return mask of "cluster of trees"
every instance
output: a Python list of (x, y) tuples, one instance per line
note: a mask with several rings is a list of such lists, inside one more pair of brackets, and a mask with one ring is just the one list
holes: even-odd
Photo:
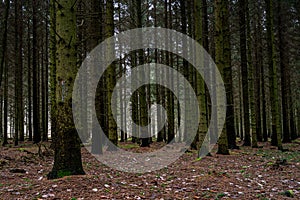
[[(76, 74), (82, 62), (92, 49), (105, 39), (125, 30), (144, 27), (163, 27), (176, 30), (193, 38), (205, 48), (215, 61), (223, 77), (227, 95), (226, 123), (218, 142), (218, 153), (229, 154), (229, 149), (237, 148), (236, 137), (240, 138), (246, 146), (258, 147), (258, 142), (267, 142), (270, 137), (272, 144), (282, 150), (282, 142), (288, 142), (299, 137), (300, 127), (300, 106), (299, 73), (300, 57), (299, 53), (300, 7), (297, 1), (249, 0), (143, 0), (58, 0), (36, 1), (6, 0), (0, 2), (0, 37), (1, 41), (0, 52), (0, 134), (3, 146), (8, 143), (8, 138), (13, 138), (15, 146), (20, 141), (28, 140), (36, 143), (47, 140), (51, 135), (55, 156), (54, 168), (48, 177), (55, 178), (62, 172), (74, 174), (83, 174), (80, 151), (80, 141), (74, 125), (72, 111), (72, 90)], [(98, 84), (95, 104), (97, 112), (97, 119), (91, 119), (86, 115), (87, 122), (81, 125), (86, 131), (86, 141), (99, 140), (98, 133), (93, 133), (93, 128), (98, 121), (109, 139), (115, 144), (129, 139), (125, 130), (119, 130), (112, 114), (111, 96), (117, 79), (127, 74), (136, 66), (152, 62), (166, 64), (182, 73), (194, 89), (198, 99), (201, 112), (198, 133), (190, 148), (199, 149), (206, 133), (211, 115), (211, 101), (218, 93), (210, 94), (202, 78), (187, 61), (172, 53), (160, 50), (142, 49), (121, 57), (108, 68)], [(187, 124), (181, 124), (183, 116), (188, 117), (188, 113), (179, 113), (180, 106), (172, 91), (158, 85), (146, 85), (132, 94), (132, 108), (128, 108), (119, 99), (118, 111), (125, 113), (127, 109), (132, 109), (132, 116), (119, 115), (118, 123), (127, 123), (126, 117), (130, 117), (138, 124), (144, 126), (148, 124), (148, 107), (154, 103), (160, 103), (167, 111), (167, 124), (156, 136), (155, 141), (168, 143), (175, 138), (184, 137)], [(149, 146), (154, 138), (132, 138), (132, 142), (140, 142), (142, 147)], [(102, 153), (102, 146), (92, 145), (93, 153)], [(214, 82), (214, 72), (210, 72), (209, 81)], [(119, 98), (127, 91), (125, 87), (120, 93)], [(86, 109), (90, 108), (89, 102), (85, 102)], [(182, 130), (175, 129), (180, 123)], [(156, 127), (149, 127), (155, 133)], [(82, 92), (87, 92), (87, 88), (82, 88)]]

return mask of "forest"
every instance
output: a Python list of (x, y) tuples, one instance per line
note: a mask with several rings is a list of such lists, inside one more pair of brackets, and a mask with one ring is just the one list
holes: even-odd
[(300, 199), (300, 0), (45, 0), (1, 0), (0, 6), (0, 199), (189, 199)]

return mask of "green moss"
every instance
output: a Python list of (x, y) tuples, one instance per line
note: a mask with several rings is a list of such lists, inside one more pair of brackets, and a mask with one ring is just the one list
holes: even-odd
[(68, 170), (59, 170), (58, 173), (58, 178), (61, 178), (66, 176), (70, 176), (72, 173)]
[(227, 196), (223, 193), (219, 193), (217, 194), (215, 199), (217, 200), (225, 196)]

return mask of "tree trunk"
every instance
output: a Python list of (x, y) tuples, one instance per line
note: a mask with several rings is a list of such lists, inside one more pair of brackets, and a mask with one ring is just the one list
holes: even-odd
[(77, 62), (76, 43), (76, 0), (57, 0), (56, 25), (57, 40), (56, 47), (57, 70), (56, 103), (58, 112), (56, 114), (56, 133), (53, 141), (54, 145), (54, 164), (52, 170), (48, 175), (49, 180), (50, 179), (58, 178), (69, 175), (77, 175), (84, 174), (81, 158), (81, 151), (80, 140), (74, 124), (72, 110), (72, 89), (77, 71), (76, 60)]
[(50, 50), (50, 111), (51, 131), (51, 139), (53, 140), (56, 134), (56, 114), (57, 110), (56, 103), (56, 83), (57, 85), (56, 78), (56, 34), (55, 36), (56, 30), (56, 11), (55, 0), (50, 0)]
[(7, 46), (7, 41), (8, 23), (8, 19), (10, 7), (10, 2), (9, 0), (5, 0), (5, 6), (4, 23), (2, 41), (2, 46), (0, 50), (1, 50), (0, 57), (0, 89), (1, 87), (2, 80), (4, 69), (5, 57)]
[[(215, 47), (216, 55), (215, 62), (225, 81), (223, 82), (226, 82), (225, 78), (229, 78), (225, 76), (224, 71), (226, 67), (230, 66), (230, 63), (228, 59), (228, 51), (230, 51), (230, 47), (229, 49), (225, 48), (224, 42), (227, 43), (229, 31), (228, 20), (229, 15), (228, 8), (228, 0), (216, 0), (215, 3)], [(228, 140), (226, 130), (226, 128), (224, 127), (218, 141), (218, 149), (217, 153), (220, 154), (227, 155), (229, 154), (228, 145)]]
[(7, 60), (5, 60), (4, 65), (4, 97), (4, 112), (3, 116), (4, 120), (3, 137), (2, 147), (8, 144), (8, 67)]
[[(28, 30), (27, 41), (27, 62), (28, 86), (28, 103), (27, 101), (28, 109), (27, 113), (28, 115), (28, 134), (29, 132), (28, 140), (31, 141), (33, 140), (32, 133), (32, 76), (31, 59), (31, 52), (32, 54), (31, 47), (31, 36), (30, 31), (29, 32)], [(30, 30), (31, 27), (30, 24), (30, 19), (28, 19), (27, 25), (27, 29)]]
[(281, 83), (282, 105), (282, 111), (283, 119), (282, 117), (283, 133), (283, 142), (286, 143), (291, 142), (290, 116), (289, 88), (290, 86), (288, 85), (289, 81), (289, 55), (289, 49), (291, 49), (287, 46), (288, 42), (286, 39), (286, 36), (288, 27), (286, 27), (287, 21), (285, 15), (288, 13), (285, 13), (285, 3), (282, 2), (282, 0), (279, 0), (277, 8), (278, 23), (279, 49), (280, 57), (281, 79)]
[[(231, 59), (231, 49), (230, 36), (229, 23), (228, 19), (224, 21), (225, 30), (224, 35), (224, 57), (225, 61), (224, 66), (224, 80), (226, 92), (227, 96), (226, 97), (227, 102), (226, 119), (226, 131), (228, 140), (228, 144), (230, 149), (236, 149), (240, 148), (236, 145), (236, 134), (234, 126), (234, 111), (233, 90), (233, 83)], [(227, 10), (226, 14), (229, 18), (229, 14)]]
[(252, 54), (252, 40), (250, 18), (250, 11), (249, 4), (248, 0), (244, 0), (246, 1), (246, 10), (245, 8), (246, 14), (246, 19), (247, 29), (246, 27), (247, 33), (247, 57), (249, 72), (249, 78), (248, 76), (249, 84), (249, 93), (250, 107), (251, 115), (250, 113), (251, 121), (251, 140), (252, 138), (251, 143), (253, 148), (257, 148), (258, 146), (257, 142), (256, 123), (256, 118), (255, 105), (257, 100), (256, 95), (254, 91), (255, 87), (255, 84), (254, 79), (255, 81), (254, 72), (254, 68)]
[(32, 0), (32, 14), (33, 12), (32, 19), (33, 38), (32, 40), (33, 48), (32, 69), (32, 75), (33, 87), (32, 85), (33, 91), (33, 126), (34, 130), (33, 135), (33, 139), (34, 143), (38, 143), (41, 141), (40, 122), (40, 111), (39, 107), (40, 107), (39, 103), (38, 84), (38, 66), (37, 62), (38, 56), (37, 27), (37, 9), (38, 11), (37, 4), (38, 6), (37, 0)]
[(279, 150), (282, 150), (282, 136), (281, 123), (279, 105), (278, 89), (277, 70), (276, 61), (275, 48), (274, 29), (273, 31), (274, 26), (273, 19), (273, 0), (267, 0), (265, 1), (266, 5), (266, 10), (267, 28), (267, 32), (268, 54), (269, 65), (270, 81), (270, 94), (271, 102), (272, 124), (272, 138), (271, 143), (273, 146), (277, 146)]
[(244, 142), (243, 146), (251, 146), (250, 129), (249, 108), (249, 95), (248, 76), (247, 55), (246, 24), (246, 20), (245, 16), (246, 12), (246, 0), (239, 0), (239, 16), (240, 22), (239, 20), (240, 26), (240, 53), (241, 59), (242, 79), (243, 96), (244, 120), (245, 133)]
[[(106, 82), (107, 84), (107, 104), (108, 128), (108, 132), (109, 140), (115, 145), (119, 144), (118, 143), (117, 126), (112, 113), (112, 106), (116, 106), (111, 104), (112, 93), (116, 83), (116, 78), (115, 67), (112, 63), (107, 70)], [(106, 3), (106, 38), (111, 37), (114, 35), (114, 5), (113, 0), (107, 0)], [(108, 51), (108, 55), (113, 51), (115, 50), (113, 45), (111, 44), (108, 48), (107, 53)], [(109, 146), (109, 150), (116, 150), (116, 146)]]

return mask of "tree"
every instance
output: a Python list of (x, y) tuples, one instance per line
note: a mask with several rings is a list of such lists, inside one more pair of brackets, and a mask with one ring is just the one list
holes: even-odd
[[(224, 76), (224, 70), (226, 66), (230, 66), (230, 60), (228, 60), (228, 54), (231, 48), (227, 49), (229, 48), (224, 45), (224, 42), (228, 42), (229, 37), (229, 29), (228, 18), (229, 14), (228, 7), (228, 1), (226, 0), (216, 0), (215, 3), (215, 54), (216, 52), (215, 62), (224, 79), (229, 78)], [(226, 129), (224, 128), (219, 138), (218, 143), (218, 154), (222, 154), (226, 155), (229, 154), (228, 145), (228, 141), (227, 136)]]
[[(208, 141), (204, 141), (208, 129), (207, 125), (207, 110), (206, 100), (205, 85), (203, 77), (198, 73), (196, 75), (196, 93), (199, 105), (200, 114), (199, 119), (199, 125), (197, 134), (195, 139), (196, 143), (195, 145), (197, 150), (201, 150), (200, 149), (202, 145), (205, 149), (204, 151), (205, 153), (208, 149)], [(203, 44), (203, 32), (202, 15), (203, 17), (202, 8), (202, 1), (195, 0), (194, 3), (194, 7), (195, 35), (195, 39), (199, 44)], [(199, 54), (202, 52), (196, 52), (197, 54), (196, 59), (201, 59), (197, 61), (197, 63), (201, 62), (202, 59), (203, 61), (203, 55)], [(201, 155), (201, 152), (198, 154)]]
[(254, 68), (252, 56), (252, 39), (251, 30), (249, 4), (249, 0), (246, 0), (246, 9), (245, 7), (246, 16), (247, 44), (248, 49), (247, 50), (247, 59), (249, 71), (249, 78), (248, 76), (249, 84), (249, 95), (250, 105), (251, 115), (250, 113), (251, 121), (251, 143), (253, 148), (257, 148), (258, 147), (257, 140), (256, 124), (257, 122), (258, 124), (256, 115), (257, 115), (255, 108), (256, 100), (256, 95), (260, 93), (254, 93), (255, 85), (254, 78)]
[(55, 0), (50, 0), (49, 10), (50, 12), (50, 39), (50, 52), (49, 50), (50, 58), (50, 111), (51, 131), (51, 138), (54, 139), (56, 130), (56, 114), (57, 110), (56, 103), (56, 84), (57, 86), (56, 77), (56, 27), (56, 11)]
[[(28, 127), (28, 140), (31, 141), (33, 140), (32, 129), (32, 78), (31, 59), (31, 52), (32, 54), (31, 47), (31, 34), (29, 30), (31, 29), (30, 23), (32, 19), (28, 18), (27, 21), (27, 43), (27, 82), (28, 86), (27, 91), (27, 96), (28, 102), (27, 100), (28, 109), (27, 113)], [(27, 10), (29, 10), (29, 5), (27, 5)]]
[(277, 73), (276, 59), (275, 50), (275, 46), (274, 29), (273, 31), (274, 25), (274, 21), (273, 16), (274, 18), (273, 9), (273, 0), (265, 0), (266, 5), (266, 9), (267, 31), (267, 35), (268, 57), (269, 70), (270, 80), (270, 92), (271, 104), (272, 126), (272, 137), (271, 144), (278, 147), (279, 150), (282, 150), (282, 141), (281, 134), (282, 136), (281, 123), (279, 107), (279, 99)]
[(289, 61), (289, 50), (288, 45), (287, 47), (288, 41), (286, 40), (287, 34), (286, 36), (288, 27), (286, 27), (288, 23), (286, 17), (286, 3), (284, 3), (280, 0), (278, 2), (278, 13), (277, 11), (278, 19), (278, 24), (279, 30), (278, 28), (279, 44), (280, 63), (281, 71), (281, 84), (282, 106), (282, 111), (283, 119), (282, 117), (283, 133), (283, 142), (286, 143), (291, 142), (291, 138), (290, 119), (291, 115), (290, 114), (290, 103), (289, 105), (290, 93), (289, 66), (290, 62)]
[[(234, 121), (234, 111), (233, 90), (233, 78), (232, 74), (231, 53), (230, 33), (229, 26), (229, 15), (228, 10), (225, 13), (228, 19), (224, 21), (224, 27), (225, 25), (224, 34), (224, 61), (225, 59), (224, 66), (224, 81), (226, 93), (227, 108), (226, 113), (226, 130), (229, 148), (232, 149), (236, 149), (240, 148), (236, 145), (236, 132), (234, 126), (235, 122)], [(228, 5), (227, 8), (228, 9)]]
[(15, 3), (15, 59), (16, 57), (15, 66), (15, 130), (14, 143), (16, 147), (18, 144), (18, 140), (24, 141), (24, 122), (23, 101), (22, 95), (23, 93), (23, 83), (22, 79), (23, 63), (23, 39), (22, 41), (23, 33), (23, 20), (22, 22), (23, 16), (22, 5), (22, 1), (16, 0)]
[(243, 99), (244, 123), (245, 131), (244, 146), (251, 146), (250, 131), (249, 107), (249, 95), (248, 76), (247, 55), (246, 24), (246, 20), (245, 16), (246, 10), (246, 6), (247, 0), (239, 0), (239, 16), (240, 22), (239, 20), (240, 26), (240, 52), (241, 60), (242, 80), (242, 86), (243, 90), (242, 91), (243, 95)]
[(32, 38), (33, 36), (32, 43), (33, 47), (32, 54), (33, 54), (32, 61), (32, 78), (33, 86), (32, 84), (33, 92), (33, 123), (34, 133), (33, 137), (34, 143), (38, 143), (41, 141), (40, 122), (40, 111), (39, 100), (38, 85), (39, 87), (38, 80), (38, 65), (37, 61), (38, 57), (38, 50), (37, 27), (37, 12), (38, 8), (37, 10), (38, 3), (37, 5), (37, 0), (32, 0), (32, 33), (33, 31)]
[(4, 20), (3, 24), (4, 24), (3, 30), (2, 43), (2, 48), (0, 50), (0, 68), (0, 87), (1, 89), (1, 85), (3, 76), (4, 69), (5, 55), (7, 47), (7, 42), (8, 22), (8, 18), (10, 7), (10, 2), (9, 0), (5, 0), (5, 9)]
[[(88, 12), (94, 13), (88, 18), (87, 23), (88, 21), (87, 28), (87, 51), (89, 52), (98, 45), (98, 43), (102, 41), (103, 37), (102, 32), (102, 27), (101, 23), (102, 19), (102, 8), (103, 4), (102, 0), (95, 0), (91, 1), (87, 0), (86, 2), (87, 6), (86, 16), (90, 14)], [(100, 117), (100, 121), (104, 119), (105, 120), (102, 113), (105, 113), (105, 107), (106, 99), (105, 101), (106, 96), (105, 96), (103, 87), (104, 81), (101, 81), (99, 84), (96, 94), (96, 99), (101, 99), (101, 101), (96, 101), (95, 104), (96, 108), (97, 116)], [(97, 117), (96, 119), (92, 119), (92, 153), (97, 154), (101, 154), (102, 152), (102, 142), (100, 142), (101, 138), (100, 136), (101, 134), (95, 131), (95, 127), (98, 122)], [(83, 122), (83, 128), (87, 130), (87, 126), (88, 122)], [(83, 87), (82, 92), (86, 92), (87, 90), (88, 89), (84, 88)], [(86, 119), (87, 116), (81, 118)], [(102, 125), (106, 125), (106, 124), (102, 122)], [(85, 85), (87, 84), (82, 84)]]
[(56, 49), (57, 69), (56, 73), (57, 77), (56, 96), (56, 103), (58, 112), (56, 114), (56, 133), (53, 141), (54, 151), (54, 164), (52, 170), (48, 175), (49, 179), (57, 178), (68, 175), (77, 175), (84, 174), (81, 158), (81, 151), (80, 140), (74, 124), (72, 110), (72, 90), (77, 70), (76, 60), (77, 62), (76, 41), (76, 0), (58, 0), (56, 9), (56, 30), (57, 36)]
[[(3, 98), (4, 102), (3, 109), (4, 113), (3, 118), (4, 118), (3, 123), (3, 140), (2, 144), (4, 147), (7, 143), (8, 145), (7, 136), (7, 110), (8, 104), (7, 106), (8, 100), (8, 69), (6, 57), (7, 55), (7, 45), (8, 25), (8, 19), (10, 8), (10, 2), (11, 1), (7, 0), (5, 2), (5, 9), (4, 20), (3, 24), (4, 24), (2, 40), (2, 46), (0, 56), (1, 56), (0, 61), (0, 88), (1, 90), (2, 77), (4, 76)], [(2, 109), (1, 111), (1, 117), (2, 115)]]
[[(116, 81), (115, 75), (116, 75), (115, 71), (115, 67), (112, 63), (107, 70), (106, 78), (107, 90), (107, 102), (108, 131), (108, 136), (111, 142), (115, 145), (117, 145), (118, 141), (117, 128), (116, 123), (113, 117), (111, 100), (114, 87), (115, 87)], [(114, 35), (114, 5), (113, 0), (107, 0), (106, 3), (106, 21), (105, 34), (106, 38), (111, 37)], [(107, 51), (109, 57), (111, 51), (114, 51), (114, 47), (113, 44), (110, 44)], [(115, 146), (109, 146), (109, 150), (116, 150)]]

